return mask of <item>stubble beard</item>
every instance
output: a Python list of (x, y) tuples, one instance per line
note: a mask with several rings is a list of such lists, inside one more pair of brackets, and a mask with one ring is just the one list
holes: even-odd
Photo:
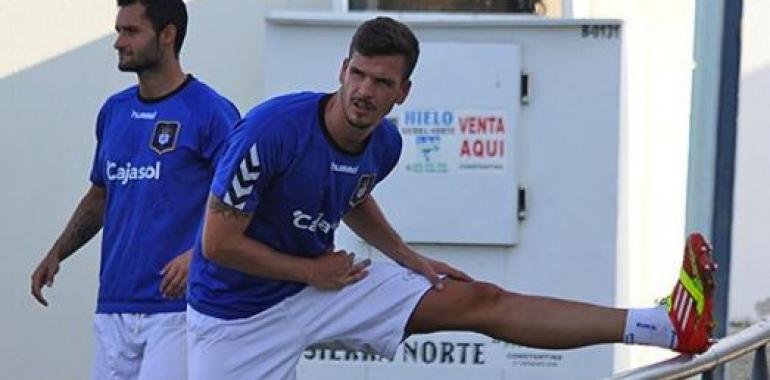
[(159, 41), (155, 39), (153, 46), (148, 46), (142, 50), (138, 50), (132, 55), (133, 61), (125, 62), (118, 61), (118, 69), (123, 72), (133, 72), (139, 75), (147, 71), (158, 67), (161, 59), (161, 53)]
[(378, 121), (371, 123), (362, 123), (354, 121), (350, 116), (347, 109), (351, 109), (354, 107), (352, 98), (348, 98), (343, 87), (340, 91), (343, 108), (343, 113), (346, 119), (347, 123), (357, 130), (364, 130), (368, 129)]

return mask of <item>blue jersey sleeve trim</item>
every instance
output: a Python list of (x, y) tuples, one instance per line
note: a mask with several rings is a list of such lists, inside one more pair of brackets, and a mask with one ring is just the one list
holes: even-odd
[(236, 128), (228, 142), (227, 151), (222, 157), (217, 169), (212, 189), (215, 195), (219, 196), (224, 203), (244, 212), (254, 212), (258, 205), (261, 191), (266, 187), (274, 173), (281, 170), (282, 162), (281, 156), (282, 144), (280, 130), (281, 126), (265, 122), (258, 118), (256, 120), (250, 119), (244, 119)]

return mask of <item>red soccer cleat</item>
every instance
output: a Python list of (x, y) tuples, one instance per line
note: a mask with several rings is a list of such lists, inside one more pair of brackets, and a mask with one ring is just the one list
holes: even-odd
[(693, 233), (688, 236), (685, 249), (683, 262), (679, 278), (671, 294), (664, 301), (671, 321), (676, 331), (676, 345), (671, 349), (684, 353), (703, 353), (712, 345), (712, 333), (716, 324), (713, 318), (712, 310), (713, 306), (713, 292), (716, 285), (714, 275), (717, 265), (713, 257), (711, 246), (700, 233)]

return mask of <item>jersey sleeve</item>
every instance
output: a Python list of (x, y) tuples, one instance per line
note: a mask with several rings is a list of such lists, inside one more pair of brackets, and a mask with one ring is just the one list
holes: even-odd
[(397, 164), (400, 158), (403, 143), (402, 138), (396, 127), (390, 124), (389, 128), (391, 128), (388, 146), (386, 159), (381, 167), (381, 176), (380, 174), (377, 182), (380, 182), (390, 174)]
[(105, 175), (104, 171), (105, 167), (101, 163), (101, 158), (100, 160), (104, 126), (106, 115), (106, 106), (103, 106), (98, 114), (95, 131), (96, 137), (96, 146), (93, 157), (92, 166), (90, 174), (90, 180), (92, 184), (101, 187), (105, 187)]
[(287, 165), (287, 155), (291, 150), (290, 143), (283, 132), (282, 126), (271, 123), (262, 123), (258, 120), (244, 119), (238, 122), (227, 143), (227, 147), (218, 164), (212, 186), (212, 193), (227, 205), (248, 213), (253, 213), (259, 204), (261, 196), (268, 186), (274, 176), (281, 173)]
[(236, 107), (227, 100), (223, 98), (220, 106), (214, 108), (212, 115), (207, 127), (207, 134), (201, 149), (202, 156), (208, 161), (212, 163), (212, 167), (216, 167), (225, 148), (227, 139), (234, 127), (240, 117), (239, 113)]

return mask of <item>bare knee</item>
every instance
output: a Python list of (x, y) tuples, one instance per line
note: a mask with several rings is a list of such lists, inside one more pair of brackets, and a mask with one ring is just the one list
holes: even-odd
[(506, 295), (507, 292), (502, 289), (498, 286), (494, 284), (475, 281), (468, 284), (468, 288), (467, 291), (468, 295), (466, 298), (467, 304), (465, 306), (466, 310), (487, 310), (495, 308), (502, 300)]
[(458, 317), (459, 320), (475, 325), (485, 320), (496, 313), (502, 303), (504, 298), (507, 297), (507, 293), (497, 285), (484, 282), (474, 281), (472, 282), (459, 284), (460, 291), (458, 291), (453, 303), (447, 307), (452, 309), (446, 311)]
[(471, 282), (448, 281), (442, 291), (430, 290), (418, 305), (407, 326), (407, 334), (418, 333), (425, 333), (446, 330), (465, 330), (476, 331), (484, 333), (489, 325), (503, 312), (505, 299), (514, 295), (493, 284), (475, 281)]
[(498, 338), (502, 336), (500, 332), (510, 330), (517, 325), (511, 322), (521, 320), (522, 304), (526, 303), (527, 296), (507, 291), (494, 284), (479, 282), (470, 283), (469, 290), (471, 295), (467, 304), (463, 306), (462, 319), (462, 329), (477, 332)]

